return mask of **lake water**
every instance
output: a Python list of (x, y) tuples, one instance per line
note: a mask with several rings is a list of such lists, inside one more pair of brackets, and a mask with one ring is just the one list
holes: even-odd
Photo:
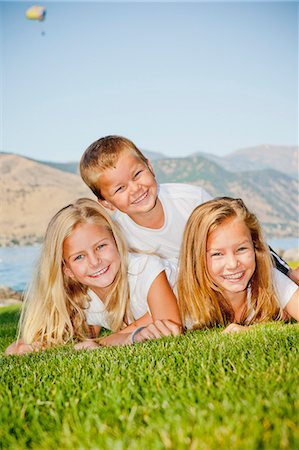
[[(40, 250), (40, 246), (28, 246), (26, 247), (0, 248), (0, 285), (4, 285), (10, 287), (15, 290), (24, 290), (32, 275), (34, 269), (34, 265), (39, 255)], [(278, 239), (268, 240), (268, 243), (275, 249), (282, 249), (286, 250), (290, 248), (294, 248), (298, 247), (298, 239), (294, 238), (286, 238), (282, 239)]]
[(24, 290), (32, 275), (34, 268), (34, 264), (40, 252), (40, 246), (28, 246), (24, 247), (0, 248), (0, 285), (4, 285), (10, 287), (15, 290)]

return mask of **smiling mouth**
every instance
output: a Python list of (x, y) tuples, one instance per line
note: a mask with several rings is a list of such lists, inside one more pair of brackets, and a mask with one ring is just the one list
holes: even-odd
[(140, 196), (135, 200), (131, 203), (133, 204), (137, 204), (143, 201), (148, 195), (149, 191), (147, 190), (145, 193)]
[(110, 266), (108, 266), (88, 276), (91, 278), (96, 278), (104, 274), (109, 270)]
[(221, 276), (226, 280), (237, 281), (239, 280), (244, 276), (245, 272), (246, 271), (241, 271), (243, 272), (234, 273), (236, 274), (226, 275)]

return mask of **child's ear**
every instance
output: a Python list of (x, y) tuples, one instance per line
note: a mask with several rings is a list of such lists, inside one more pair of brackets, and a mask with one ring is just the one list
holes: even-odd
[(75, 277), (72, 271), (65, 265), (63, 265), (63, 271), (65, 275), (65, 276), (69, 277), (73, 279), (75, 279)]
[(110, 202), (106, 200), (98, 199), (98, 201), (103, 207), (112, 211), (114, 211), (116, 209)]

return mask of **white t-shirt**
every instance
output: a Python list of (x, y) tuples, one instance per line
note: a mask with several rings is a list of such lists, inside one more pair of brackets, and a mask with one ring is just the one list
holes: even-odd
[(178, 259), (180, 247), (182, 241), (184, 229), (187, 221), (194, 208), (212, 198), (202, 187), (178, 183), (170, 183), (168, 184), (162, 184), (158, 186), (158, 195), (164, 211), (164, 225), (159, 229), (154, 229), (143, 227), (135, 223), (128, 215), (118, 211), (115, 212), (113, 217), (120, 225), (123, 231), (129, 247), (137, 249), (141, 251), (146, 251), (158, 253), (161, 257), (169, 259)]
[[(164, 270), (171, 286), (174, 286), (176, 275), (176, 266), (163, 259), (153, 255), (135, 254), (129, 253), (128, 258), (128, 279), (130, 294), (130, 307), (135, 321), (148, 312), (150, 313), (147, 301), (148, 293), (151, 286), (156, 277)], [(94, 291), (89, 288), (88, 293), (90, 300), (89, 306), (85, 311), (87, 324), (92, 325), (98, 325), (107, 329), (110, 329), (107, 312), (104, 304)]]
[(276, 290), (276, 292), (280, 307), (283, 309), (285, 308), (293, 295), (298, 288), (297, 284), (290, 279), (290, 278), (286, 276), (281, 272), (278, 269), (274, 268), (273, 271), (273, 283)]

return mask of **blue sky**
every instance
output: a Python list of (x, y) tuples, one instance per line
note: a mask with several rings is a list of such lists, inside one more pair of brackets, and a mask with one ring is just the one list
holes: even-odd
[(240, 148), (261, 144), (298, 145), (298, 2), (183, 2), (177, 3), (141, 2), (49, 2), (39, 3), (47, 7), (47, 17), (43, 23), (26, 20), (25, 11), (34, 3), (24, 2), (0, 1), (1, 101), (1, 129), (0, 150), (16, 153), (43, 160), (60, 161), (76, 161), (92, 141), (107, 134), (121, 134), (133, 140), (140, 148), (164, 153), (169, 156), (184, 156), (200, 151), (223, 155)]

